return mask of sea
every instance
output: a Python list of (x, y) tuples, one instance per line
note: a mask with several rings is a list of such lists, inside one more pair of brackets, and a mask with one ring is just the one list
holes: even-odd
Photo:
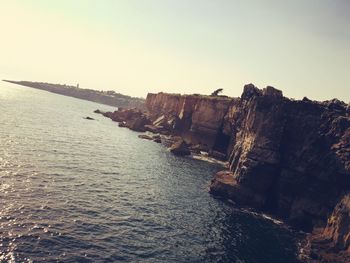
[[(208, 186), (215, 173), (223, 168), (219, 165), (186, 157), (173, 156), (163, 145), (138, 138), (139, 133), (120, 127), (108, 118), (92, 113), (96, 110), (113, 111), (113, 107), (7, 83), (0, 83), (0, 262), (226, 262), (249, 263), (282, 263), (297, 262), (296, 255), (298, 239), (293, 231), (260, 215), (241, 210), (229, 203), (215, 198), (208, 193)], [(86, 120), (87, 115), (95, 120)]]

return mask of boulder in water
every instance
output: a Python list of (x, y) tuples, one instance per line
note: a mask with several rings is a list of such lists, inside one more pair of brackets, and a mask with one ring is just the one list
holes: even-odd
[(152, 138), (154, 142), (159, 143), (161, 143), (162, 142), (161, 137), (160, 135), (154, 135)]
[(171, 151), (174, 155), (183, 156), (189, 155), (191, 154), (189, 148), (185, 142), (181, 139), (172, 144), (172, 146), (170, 148), (170, 153)]
[(145, 134), (140, 134), (142, 135), (138, 135), (139, 138), (148, 140), (152, 140), (154, 139), (150, 136)]

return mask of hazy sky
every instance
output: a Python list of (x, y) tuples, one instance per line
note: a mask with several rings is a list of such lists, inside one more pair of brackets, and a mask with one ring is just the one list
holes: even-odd
[(217, 88), (223, 88), (226, 95), (240, 96), (244, 84), (253, 83), (260, 87), (271, 85), (283, 90), (286, 96), (297, 98), (307, 97), (322, 100), (336, 97), (350, 102), (350, 0), (344, 0), (131, 0), (0, 0), (0, 78), (72, 84), (80, 83), (80, 87), (108, 90), (112, 89), (125, 94), (145, 97), (147, 92), (210, 93)]

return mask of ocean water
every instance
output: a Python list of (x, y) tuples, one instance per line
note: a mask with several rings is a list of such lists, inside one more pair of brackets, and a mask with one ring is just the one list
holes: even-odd
[[(138, 133), (118, 127), (116, 123), (92, 112), (96, 109), (113, 110), (111, 107), (29, 88), (2, 83), (0, 89), (0, 262), (209, 262), (282, 263), (295, 262), (295, 237), (290, 231), (269, 221), (234, 208), (229, 204), (213, 198), (207, 191), (208, 184), (214, 173), (222, 168), (199, 160), (172, 156), (162, 145), (137, 138)], [(84, 119), (87, 115), (97, 119), (92, 121)]]

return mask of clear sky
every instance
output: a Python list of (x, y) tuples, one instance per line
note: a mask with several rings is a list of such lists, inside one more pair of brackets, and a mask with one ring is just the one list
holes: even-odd
[(74, 85), (79, 83), (81, 87), (117, 91), (124, 94), (145, 97), (148, 92), (199, 93), (208, 94), (218, 88), (223, 88), (226, 95), (240, 96), (244, 84), (253, 83), (260, 87), (271, 85), (282, 90), (286, 96), (296, 98), (308, 97), (312, 99), (324, 100), (336, 97), (350, 102), (350, 0), (142, 0), (0, 0), (0, 79), (8, 79), (41, 81)]

